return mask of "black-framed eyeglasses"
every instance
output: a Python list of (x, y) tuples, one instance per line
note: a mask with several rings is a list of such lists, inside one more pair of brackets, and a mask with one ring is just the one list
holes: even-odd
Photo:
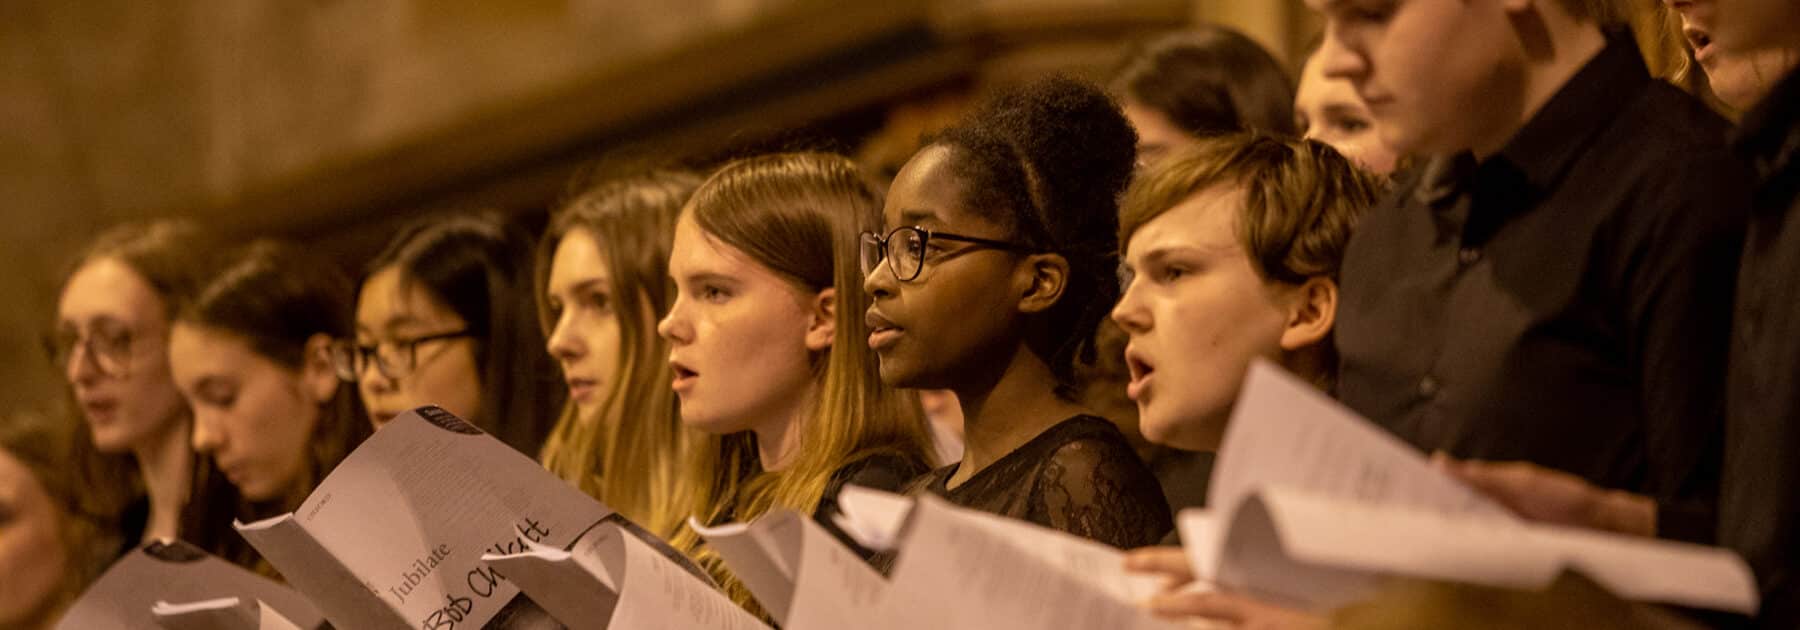
[(42, 340), (45, 352), (57, 368), (66, 371), (71, 363), (76, 360), (75, 349), (81, 349), (86, 360), (90, 361), (100, 373), (112, 377), (128, 377), (135, 335), (132, 330), (121, 324), (97, 321), (85, 335), (72, 330), (66, 330), (46, 335)]
[(418, 367), (418, 346), (435, 341), (474, 336), (469, 330), (459, 330), (404, 339), (383, 341), (372, 344), (360, 344), (350, 340), (338, 340), (331, 345), (331, 359), (334, 370), (340, 379), (351, 382), (358, 381), (372, 364), (382, 376), (388, 379), (399, 379), (407, 377)]
[(1029, 246), (1009, 242), (934, 231), (914, 226), (896, 228), (883, 237), (873, 232), (862, 232), (860, 243), (860, 260), (862, 273), (866, 276), (885, 260), (889, 269), (899, 281), (906, 282), (915, 279), (921, 273), (928, 243), (933, 239), (973, 244), (977, 246), (960, 250), (955, 254), (982, 249), (993, 249), (1024, 253), (1037, 251)]

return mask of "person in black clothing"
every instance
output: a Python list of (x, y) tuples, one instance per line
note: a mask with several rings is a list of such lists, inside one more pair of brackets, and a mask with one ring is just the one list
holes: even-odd
[(1341, 360), (1337, 394), (1347, 405), (1421, 448), (1459, 458), (1524, 462), (1648, 497), (1634, 508), (1662, 537), (1712, 541), (1722, 452), (1723, 369), (1734, 274), (1748, 202), (1746, 173), (1724, 144), (1725, 122), (1690, 96), (1650, 78), (1628, 33), (1604, 31), (1596, 4), (1572, 1), (1538, 2), (1525, 9), (1496, 2), (1448, 5), (1412, 1), (1373, 13), (1319, 0), (1329, 22), (1321, 59), (1327, 75), (1348, 78), (1369, 101), (1385, 140), (1403, 153), (1435, 156), (1360, 226), (1345, 256), (1337, 337)]
[[(1726, 443), (1718, 526), (1719, 542), (1742, 554), (1756, 572), (1762, 591), (1762, 607), (1756, 619), (1758, 627), (1789, 628), (1800, 626), (1800, 478), (1792, 461), (1800, 443), (1800, 393), (1791, 383), (1800, 372), (1800, 344), (1796, 344), (1795, 309), (1800, 300), (1791, 278), (1800, 271), (1800, 231), (1788, 221), (1800, 206), (1800, 77), (1800, 33), (1791, 26), (1800, 21), (1800, 5), (1780, 0), (1666, 0), (1681, 17), (1684, 32), (1713, 91), (1730, 107), (1746, 112), (1734, 137), (1737, 152), (1755, 167), (1754, 203), (1739, 269), (1726, 384)], [(1628, 506), (1646, 499), (1539, 470), (1476, 469), (1460, 471), (1486, 488), (1548, 521), (1615, 530), (1618, 523), (1633, 523), (1637, 533), (1653, 533), (1658, 524), (1633, 515)]]
[(1092, 334), (1117, 295), (1116, 198), (1132, 172), (1135, 136), (1115, 105), (1095, 86), (1054, 77), (1002, 95), (932, 141), (906, 164), (891, 187), (884, 210), (886, 232), (863, 235), (865, 290), (874, 300), (867, 313), (870, 346), (878, 352), (882, 382), (899, 387), (953, 389), (966, 417), (964, 458), (914, 481), (910, 492), (932, 491), (959, 505), (1039, 524), (1123, 548), (1153, 544), (1173, 527), (1157, 481), (1113, 424), (1075, 404), (1074, 364), (1091, 353)]

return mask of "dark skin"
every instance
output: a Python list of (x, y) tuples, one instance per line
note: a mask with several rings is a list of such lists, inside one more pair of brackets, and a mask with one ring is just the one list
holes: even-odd
[[(953, 390), (965, 417), (965, 450), (961, 463), (946, 485), (953, 489), (1060, 421), (1085, 411), (1080, 405), (1056, 395), (1057, 378), (1045, 358), (1027, 348), (1027, 335), (1040, 315), (1062, 297), (1070, 273), (1067, 261), (1057, 254), (1026, 254), (947, 240), (930, 240), (919, 277), (900, 283), (885, 262), (866, 277), (864, 288), (873, 298), (870, 316), (884, 321), (870, 340), (878, 345), (882, 382), (895, 387)], [(953, 151), (940, 145), (920, 150), (901, 170), (889, 191), (884, 210), (885, 230), (906, 226), (987, 239), (1017, 242), (1004, 225), (966, 209), (962, 183), (952, 170)]]

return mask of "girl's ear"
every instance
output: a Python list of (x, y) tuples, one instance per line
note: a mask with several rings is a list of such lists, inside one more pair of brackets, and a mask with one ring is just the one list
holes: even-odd
[(1280, 339), (1280, 347), (1286, 351), (1297, 351), (1323, 342), (1329, 335), (1335, 323), (1335, 313), (1338, 300), (1338, 288), (1334, 280), (1323, 277), (1311, 277), (1297, 289), (1288, 308), (1287, 322)]
[(340, 382), (332, 363), (330, 353), (331, 336), (320, 333), (311, 336), (305, 344), (303, 362), (301, 369), (302, 382), (307, 392), (317, 404), (325, 404), (335, 396), (339, 388)]
[(804, 341), (808, 350), (815, 352), (825, 351), (831, 347), (835, 334), (836, 293), (834, 288), (827, 288), (819, 291), (809, 306), (809, 319)]
[(1069, 261), (1059, 254), (1045, 253), (1028, 255), (1018, 268), (1017, 283), (1020, 297), (1018, 308), (1021, 313), (1036, 313), (1046, 311), (1057, 303), (1067, 288), (1070, 271)]

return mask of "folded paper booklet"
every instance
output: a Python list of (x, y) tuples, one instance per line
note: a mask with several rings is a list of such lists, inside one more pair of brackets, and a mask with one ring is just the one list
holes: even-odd
[(874, 608), (886, 586), (886, 580), (857, 554), (809, 517), (792, 510), (773, 510), (751, 523), (730, 523), (708, 528), (691, 519), (689, 524), (713, 548), (781, 627), (790, 629), (857, 627)]
[(1740, 558), (1726, 549), (1525, 523), (1504, 508), (1432, 467), (1423, 454), (1335, 402), (1312, 386), (1261, 360), (1252, 365), (1224, 436), (1209, 489), (1208, 510), (1185, 510), (1177, 518), (1182, 540), (1196, 573), (1224, 588), (1243, 591), (1289, 605), (1322, 611), (1368, 596), (1386, 576), (1414, 577), (1518, 589), (1545, 589), (1564, 571), (1577, 571), (1625, 599), (1749, 613), (1757, 607), (1757, 592), (1750, 570)]
[[(854, 627), (976, 629), (1101, 628), (1171, 630), (1188, 626), (1156, 618), (1140, 606), (1143, 600), (1161, 589), (1159, 578), (1124, 572), (1122, 551), (1106, 545), (1035, 525), (953, 505), (933, 494), (920, 497), (905, 515), (904, 532), (881, 533), (877, 536), (897, 537), (900, 542), (892, 576), (872, 612), (864, 612)], [(892, 523), (896, 496), (849, 486), (838, 502), (848, 520)], [(803, 576), (796, 590), (832, 589), (831, 581), (813, 582)], [(872, 506), (884, 512), (872, 517), (858, 510)]]
[(270, 606), (258, 601), (232, 597), (194, 602), (173, 604), (165, 601), (157, 601), (152, 608), (152, 613), (160, 627), (166, 630), (302, 630), (297, 625)]
[(562, 549), (613, 512), (543, 469), (538, 463), (440, 408), (422, 407), (401, 415), (354, 450), (293, 513), (249, 524), (237, 523), (238, 531), (339, 628), (451, 630), (555, 624), (504, 575), (481, 560), (483, 553), (516, 553), (535, 543)]
[[(81, 595), (55, 627), (67, 630), (139, 630), (201, 628), (247, 630), (284, 627), (264, 624), (261, 619), (266, 616), (304, 630), (326, 627), (324, 615), (301, 594), (281, 584), (230, 563), (183, 542), (151, 542), (119, 559)], [(182, 603), (174, 607), (167, 602)]]
[(483, 559), (494, 569), (501, 572), (570, 630), (634, 630), (642, 628), (687, 628), (707, 630), (767, 630), (767, 626), (727, 598), (698, 568), (652, 536), (623, 522), (609, 519), (585, 534), (566, 551), (533, 543), (519, 553), (485, 555)]

